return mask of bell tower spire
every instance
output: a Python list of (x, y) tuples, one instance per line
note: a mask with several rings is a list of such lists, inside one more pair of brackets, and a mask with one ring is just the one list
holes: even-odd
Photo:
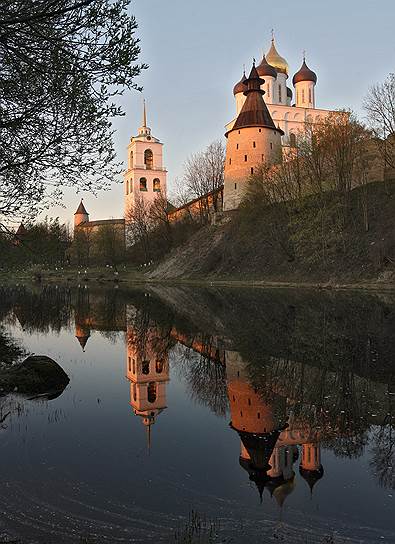
[(143, 127), (147, 127), (147, 121), (146, 106), (146, 102), (144, 98), (143, 101), (143, 121), (142, 125)]

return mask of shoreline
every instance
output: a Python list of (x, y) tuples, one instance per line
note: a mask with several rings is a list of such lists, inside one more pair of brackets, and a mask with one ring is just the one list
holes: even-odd
[(357, 282), (311, 281), (253, 280), (244, 280), (225, 278), (220, 279), (200, 278), (174, 278), (154, 279), (137, 272), (135, 276), (120, 272), (118, 277), (111, 275), (103, 276), (103, 271), (99, 270), (87, 274), (81, 277), (71, 273), (67, 274), (53, 273), (43, 273), (41, 279), (27, 274), (5, 274), (0, 276), (0, 284), (7, 285), (26, 283), (38, 285), (55, 284), (74, 287), (83, 284), (93, 284), (97, 286), (116, 285), (126, 287), (141, 285), (193, 286), (205, 288), (212, 287), (243, 288), (276, 289), (307, 289), (331, 291), (367, 291), (382, 292), (395, 291), (395, 282), (385, 281), (372, 281), (366, 280)]

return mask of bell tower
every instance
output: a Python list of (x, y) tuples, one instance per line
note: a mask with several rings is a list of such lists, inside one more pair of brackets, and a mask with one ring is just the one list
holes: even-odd
[(137, 136), (132, 136), (127, 149), (127, 168), (124, 174), (125, 217), (127, 221), (129, 211), (134, 207), (136, 203), (142, 199), (147, 204), (152, 204), (157, 196), (161, 194), (166, 200), (167, 189), (166, 185), (167, 171), (163, 164), (163, 144), (157, 138), (152, 135), (151, 130), (147, 125), (147, 113), (145, 101), (144, 100), (143, 109), (142, 123), (138, 131)]
[(155, 422), (158, 415), (167, 407), (166, 400), (166, 389), (169, 378), (169, 363), (167, 350), (156, 331), (150, 328), (142, 334), (129, 325), (127, 332), (127, 361), (126, 376), (130, 383), (130, 403), (136, 416), (141, 417), (143, 425), (147, 428), (148, 445), (150, 447), (151, 427)]

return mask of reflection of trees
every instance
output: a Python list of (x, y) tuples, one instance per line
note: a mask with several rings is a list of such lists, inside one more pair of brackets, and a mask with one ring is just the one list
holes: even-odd
[(0, 365), (5, 364), (9, 365), (17, 361), (24, 353), (22, 349), (7, 333), (1, 325), (0, 328)]
[(381, 427), (373, 434), (373, 446), (371, 450), (372, 456), (370, 463), (371, 468), (375, 477), (381, 486), (390, 489), (395, 489), (395, 428), (389, 425)]
[(17, 318), (23, 328), (29, 332), (36, 331), (44, 332), (53, 331), (59, 332), (62, 328), (67, 327), (70, 321), (71, 313), (71, 290), (51, 285), (32, 290), (21, 286), (2, 289), (0, 295), (0, 316), (4, 319), (12, 310), (13, 316)]
[[(195, 352), (190, 348), (186, 347), (182, 347), (179, 352), (178, 362), (181, 370), (186, 379), (192, 399), (198, 403), (207, 406), (216, 414), (223, 417), (227, 413), (228, 403), (226, 377), (226, 368), (222, 362), (217, 358), (212, 358)], [(202, 342), (203, 353), (211, 353), (212, 340), (207, 338)]]

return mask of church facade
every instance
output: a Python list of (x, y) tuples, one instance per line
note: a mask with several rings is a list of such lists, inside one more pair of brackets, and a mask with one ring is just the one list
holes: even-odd
[(331, 111), (316, 108), (316, 100), (315, 89), (318, 76), (307, 66), (305, 57), (300, 69), (295, 73), (292, 80), (294, 91), (288, 86), (289, 72), (289, 64), (277, 51), (273, 37), (271, 46), (266, 56), (264, 55), (259, 65), (255, 66), (255, 60), (248, 79), (245, 73), (233, 89), (236, 105), (236, 118), (226, 125), (227, 148), (224, 175), (224, 198), (223, 207), (224, 211), (231, 211), (238, 207), (244, 196), (249, 177), (254, 174), (254, 169), (262, 163), (274, 164), (280, 162), (289, 149), (296, 146), (298, 136), (304, 132), (307, 123), (318, 123), (331, 113)]

